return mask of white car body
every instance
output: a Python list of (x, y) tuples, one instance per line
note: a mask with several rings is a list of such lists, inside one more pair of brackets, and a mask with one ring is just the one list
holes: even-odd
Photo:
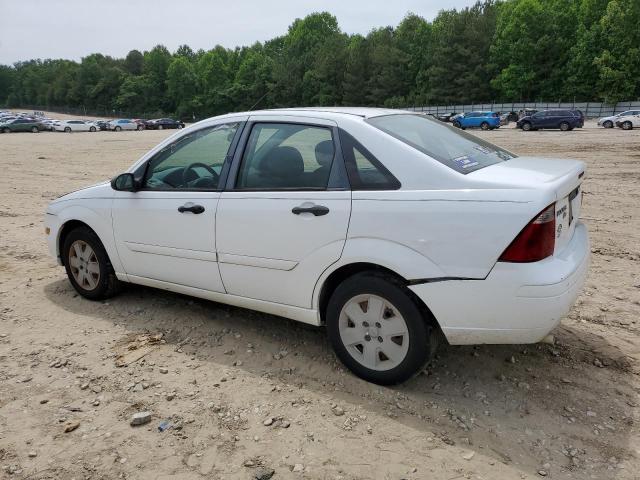
[(96, 126), (92, 122), (81, 120), (68, 120), (64, 121), (56, 121), (52, 124), (55, 131), (64, 132), (81, 132), (96, 131)]
[[(234, 113), (204, 120), (174, 134), (139, 159), (127, 172), (135, 173), (181, 138), (203, 128), (239, 121), (248, 130), (257, 122), (288, 122), (326, 127), (341, 139), (344, 131), (356, 139), (387, 168), (399, 182), (400, 188), (387, 190), (341, 188), (309, 191), (250, 191), (234, 189), (231, 177), (223, 189), (215, 191), (115, 191), (108, 181), (62, 196), (49, 204), (45, 217), (49, 250), (61, 265), (60, 235), (69, 221), (88, 225), (102, 241), (118, 279), (278, 315), (314, 325), (322, 325), (323, 291), (332, 275), (363, 264), (378, 266), (399, 276), (432, 313), (450, 344), (534, 343), (546, 336), (570, 310), (586, 277), (589, 258), (589, 241), (586, 227), (578, 220), (581, 202), (580, 187), (585, 168), (583, 162), (520, 156), (463, 174), (368, 123), (379, 116), (410, 114), (394, 110), (355, 108), (316, 108)], [(497, 260), (526, 225), (554, 202), (557, 232), (552, 256), (532, 263), (510, 263)], [(292, 208), (314, 204), (329, 207), (329, 215), (292, 215)], [(203, 215), (181, 214), (175, 210), (187, 202), (197, 203), (205, 207)], [(230, 178), (242, 154), (240, 145), (230, 157)], [(432, 120), (443, 128), (454, 130), (448, 125)]]
[(616, 122), (625, 120), (629, 117), (634, 118), (640, 118), (640, 110), (628, 110), (612, 116), (604, 117), (600, 118), (597, 123), (599, 127), (600, 126), (611, 128), (616, 127)]

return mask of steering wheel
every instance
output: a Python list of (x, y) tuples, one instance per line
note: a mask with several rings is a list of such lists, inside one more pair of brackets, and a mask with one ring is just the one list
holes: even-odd
[[(209, 166), (201, 162), (194, 162), (185, 167), (183, 171), (183, 185), (187, 185), (189, 182), (188, 177), (188, 173), (196, 167), (201, 167), (207, 170), (212, 176), (212, 181), (217, 182), (220, 176)], [(197, 180), (201, 178), (196, 174)]]

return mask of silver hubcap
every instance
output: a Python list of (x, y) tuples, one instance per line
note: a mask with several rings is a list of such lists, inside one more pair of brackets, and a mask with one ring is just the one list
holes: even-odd
[(406, 356), (409, 345), (409, 334), (406, 322), (398, 310), (389, 302), (383, 298), (375, 295), (364, 294), (353, 297), (342, 308), (339, 319), (339, 333), (344, 346), (352, 357), (365, 367), (373, 370), (382, 371), (394, 368), (400, 364)]
[(97, 257), (93, 249), (85, 242), (81, 240), (77, 240), (71, 245), (69, 253), (69, 264), (71, 272), (77, 284), (85, 290), (94, 290), (98, 284), (100, 277), (100, 271)]

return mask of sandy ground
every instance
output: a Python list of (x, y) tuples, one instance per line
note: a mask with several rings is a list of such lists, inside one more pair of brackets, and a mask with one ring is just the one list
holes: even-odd
[[(46, 205), (54, 197), (117, 174), (167, 135), (168, 131), (14, 134), (0, 136), (0, 477), (39, 479), (232, 479), (275, 478), (344, 479), (597, 479), (637, 479), (640, 471), (640, 367), (640, 131), (602, 130), (591, 124), (572, 132), (522, 132), (507, 128), (478, 134), (520, 154), (578, 158), (588, 162), (582, 218), (590, 227), (593, 253), (589, 280), (575, 307), (555, 333), (556, 345), (445, 347), (425, 373), (394, 389), (371, 385), (352, 376), (336, 360), (322, 331), (283, 319), (143, 287), (130, 286), (110, 301), (93, 303), (79, 297), (47, 253), (41, 219)], [(151, 411), (152, 422), (138, 428), (128, 425), (133, 412)], [(129, 360), (147, 354), (125, 367), (117, 367), (119, 353)], [(160, 433), (158, 426), (166, 420), (172, 428)]]

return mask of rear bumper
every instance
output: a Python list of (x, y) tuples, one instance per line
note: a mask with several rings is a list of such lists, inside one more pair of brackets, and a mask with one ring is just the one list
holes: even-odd
[(573, 237), (561, 253), (539, 262), (524, 264), (498, 262), (485, 280), (455, 280), (420, 284), (409, 287), (432, 311), (449, 343), (454, 344), (510, 344), (538, 342), (550, 332), (571, 309), (585, 281), (588, 269), (590, 252), (587, 229), (582, 223), (578, 223)]

